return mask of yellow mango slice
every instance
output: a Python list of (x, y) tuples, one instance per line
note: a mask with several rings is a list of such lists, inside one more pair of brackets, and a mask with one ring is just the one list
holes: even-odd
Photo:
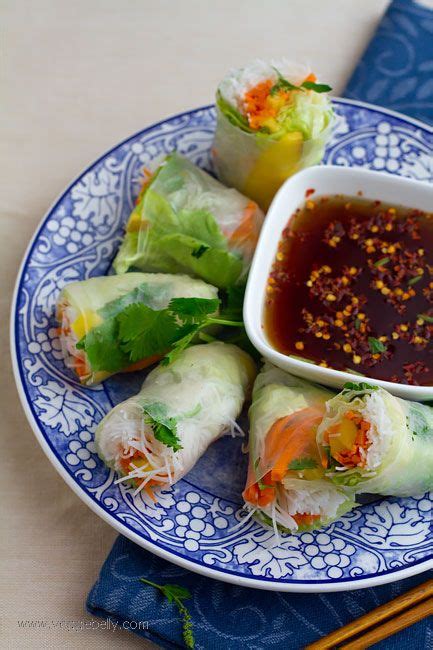
[(349, 450), (353, 447), (358, 431), (356, 424), (351, 419), (343, 418), (340, 424), (337, 432), (330, 434), (329, 439), (330, 447), (332, 456), (346, 450)]
[(268, 208), (271, 201), (276, 192), (284, 181), (298, 170), (302, 158), (303, 142), (303, 137), (301, 132), (293, 132), (287, 134), (264, 150), (258, 158), (246, 181), (245, 185), (242, 192), (256, 201), (265, 210)]
[(92, 328), (97, 326), (102, 322), (102, 318), (94, 311), (87, 310), (80, 313), (80, 314), (71, 325), (72, 329), (76, 336), (78, 340), (79, 340), (89, 332)]
[(307, 480), (317, 480), (323, 478), (324, 474), (325, 473), (323, 468), (319, 467), (317, 467), (319, 468), (302, 470), (302, 477)]

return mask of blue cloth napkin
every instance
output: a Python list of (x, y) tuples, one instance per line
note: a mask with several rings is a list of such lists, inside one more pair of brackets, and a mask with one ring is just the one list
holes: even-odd
[(401, 112), (429, 123), (433, 124), (433, 11), (417, 2), (409, 0), (394, 0), (390, 5), (347, 86), (344, 96), (380, 105)]
[[(426, 573), (398, 582), (370, 589), (328, 594), (284, 594), (239, 587), (203, 577), (169, 563), (138, 547), (121, 535), (115, 543), (88, 598), (87, 609), (91, 614), (111, 621), (114, 626), (135, 632), (164, 648), (182, 648), (182, 627), (177, 609), (155, 589), (140, 582), (138, 578), (143, 577), (159, 584), (178, 584), (191, 590), (192, 598), (185, 602), (191, 614), (197, 650), (265, 650), (276, 649), (297, 650), (428, 579), (432, 574)], [(398, 650), (402, 648), (424, 649), (433, 646), (433, 627), (425, 620), (376, 645), (375, 650)]]
[[(325, 595), (280, 594), (238, 587), (199, 576), (162, 560), (138, 547), (124, 537), (118, 537), (88, 598), (87, 605), (89, 613), (111, 621), (112, 626), (118, 626), (150, 639), (163, 648), (183, 648), (181, 623), (176, 607), (166, 601), (157, 590), (140, 582), (139, 577), (145, 577), (159, 584), (176, 583), (188, 588), (194, 597), (186, 603), (192, 617), (197, 649), (254, 650), (281, 648), (296, 650), (382, 604), (431, 577), (425, 573), (403, 581), (371, 589)], [(382, 105), (433, 123), (433, 12), (409, 0), (393, 0), (348, 86), (346, 96)], [(425, 620), (376, 645), (376, 650), (433, 647), (433, 628), (429, 620)]]

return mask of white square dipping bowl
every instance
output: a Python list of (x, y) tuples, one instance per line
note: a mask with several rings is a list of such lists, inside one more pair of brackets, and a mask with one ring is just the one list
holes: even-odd
[(276, 350), (268, 339), (264, 330), (263, 316), (266, 285), (275, 257), (282, 232), (289, 222), (296, 210), (306, 202), (306, 190), (314, 189), (311, 199), (325, 195), (342, 194), (355, 197), (361, 191), (363, 198), (414, 208), (429, 212), (433, 212), (433, 185), (381, 172), (336, 166), (317, 166), (303, 170), (287, 180), (277, 193), (270, 207), (263, 226), (249, 275), (244, 304), (244, 320), (247, 333), (252, 343), (264, 357), (287, 372), (330, 387), (340, 388), (348, 381), (358, 382), (362, 381), (381, 386), (395, 395), (408, 399), (422, 401), (433, 399), (433, 386), (414, 386), (374, 379), (367, 376), (326, 368), (291, 357)]

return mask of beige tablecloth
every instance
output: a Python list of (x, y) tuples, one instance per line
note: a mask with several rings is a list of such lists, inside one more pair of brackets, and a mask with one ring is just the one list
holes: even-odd
[[(2, 31), (1, 76), (2, 118), (0, 122), (1, 171), (0, 176), (1, 353), (0, 520), (0, 648), (53, 648), (94, 649), (151, 647), (148, 643), (123, 631), (63, 629), (59, 621), (89, 621), (83, 602), (115, 537), (114, 531), (93, 514), (63, 482), (37, 444), (19, 404), (9, 360), (8, 323), (11, 295), (21, 256), (40, 218), (67, 183), (102, 152), (130, 134), (168, 115), (211, 102), (215, 86), (227, 69), (252, 58), (287, 55), (296, 60), (307, 60), (339, 93), (371, 35), (388, 0), (111, 0), (3, 0), (0, 5)], [(28, 621), (46, 621), (50, 627), (29, 629), (19, 626)]]

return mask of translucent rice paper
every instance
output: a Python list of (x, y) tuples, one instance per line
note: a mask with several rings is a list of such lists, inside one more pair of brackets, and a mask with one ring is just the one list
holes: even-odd
[(300, 170), (318, 163), (322, 160), (326, 143), (330, 136), (332, 128), (331, 124), (313, 138), (305, 139), (300, 131), (286, 133), (277, 140), (272, 134), (256, 133), (249, 133), (234, 125), (217, 106), (217, 124), (212, 152), (215, 171), (221, 182), (240, 191), (255, 200), (263, 210), (267, 210), (276, 192), (285, 180)]
[[(184, 351), (169, 367), (160, 366), (149, 373), (139, 394), (116, 406), (100, 423), (96, 432), (96, 442), (99, 456), (107, 465), (125, 475), (119, 460), (131, 454), (131, 450), (141, 450), (149, 461), (149, 468), (133, 473), (131, 478), (137, 477), (145, 481), (151, 478), (160, 486), (172, 484), (189, 472), (211, 443), (226, 432), (235, 432), (237, 427), (235, 421), (242, 409), (245, 399), (249, 394), (256, 370), (252, 359), (238, 347), (219, 342), (193, 346)], [(143, 407), (152, 403), (163, 404), (168, 416), (177, 420), (177, 432), (182, 448), (177, 451), (155, 439), (152, 427), (147, 423)]]
[(382, 388), (370, 389), (358, 390), (345, 390), (328, 402), (326, 415), (317, 432), (318, 443), (325, 451), (327, 446), (324, 442), (325, 432), (332, 426), (339, 423), (348, 411), (359, 412), (371, 427), (369, 434), (372, 443), (367, 452), (367, 463), (365, 468), (340, 469), (328, 474), (335, 483), (350, 487), (355, 492), (364, 492), (395, 496), (416, 496), (433, 489), (433, 408), (423, 404), (403, 400), (392, 395)]
[[(61, 292), (58, 299), (56, 316), (61, 325), (60, 330), (60, 338), (66, 364), (77, 372), (79, 371), (80, 381), (88, 385), (99, 383), (115, 372), (100, 368), (93, 370), (85, 351), (77, 349), (76, 343), (95, 328), (108, 322), (130, 304), (140, 302), (155, 310), (165, 309), (172, 298), (191, 297), (214, 299), (218, 297), (218, 289), (198, 279), (184, 275), (129, 273), (118, 276), (102, 276), (68, 284)], [(128, 364), (120, 370), (136, 369), (136, 364)], [(149, 363), (153, 362), (157, 359), (150, 359)], [(107, 358), (107, 364), (112, 360)]]
[[(306, 471), (287, 471), (285, 477), (276, 484), (276, 495), (274, 502), (264, 507), (257, 506), (256, 516), (263, 522), (293, 531), (320, 527), (337, 518), (355, 505), (352, 499), (347, 496), (345, 490), (334, 486), (331, 481), (327, 480), (321, 467), (320, 456), (316, 441), (316, 428), (307, 421), (313, 416), (319, 420), (324, 415), (326, 401), (333, 396), (332, 392), (292, 376), (266, 363), (254, 384), (252, 404), (250, 408), (249, 469), (245, 493), (250, 486), (261, 481), (276, 465), (285, 448), (283, 440), (273, 453), (269, 453), (269, 447), (273, 444), (268, 435), (273, 425), (286, 416), (299, 414), (298, 427), (289, 441), (292, 448), (296, 449), (296, 459), (302, 460), (307, 457), (315, 461), (317, 468)], [(297, 514), (320, 515), (315, 521), (306, 525), (298, 525), (292, 516)], [(308, 435), (297, 441), (295, 435), (301, 433), (301, 429), (309, 424)]]
[(170, 273), (184, 272), (201, 278), (219, 287), (228, 287), (244, 279), (250, 264), (263, 220), (263, 213), (255, 203), (235, 190), (225, 187), (211, 176), (177, 153), (169, 155), (144, 189), (141, 197), (128, 222), (125, 237), (114, 263), (116, 273), (123, 273), (132, 267), (145, 271), (160, 271)]

